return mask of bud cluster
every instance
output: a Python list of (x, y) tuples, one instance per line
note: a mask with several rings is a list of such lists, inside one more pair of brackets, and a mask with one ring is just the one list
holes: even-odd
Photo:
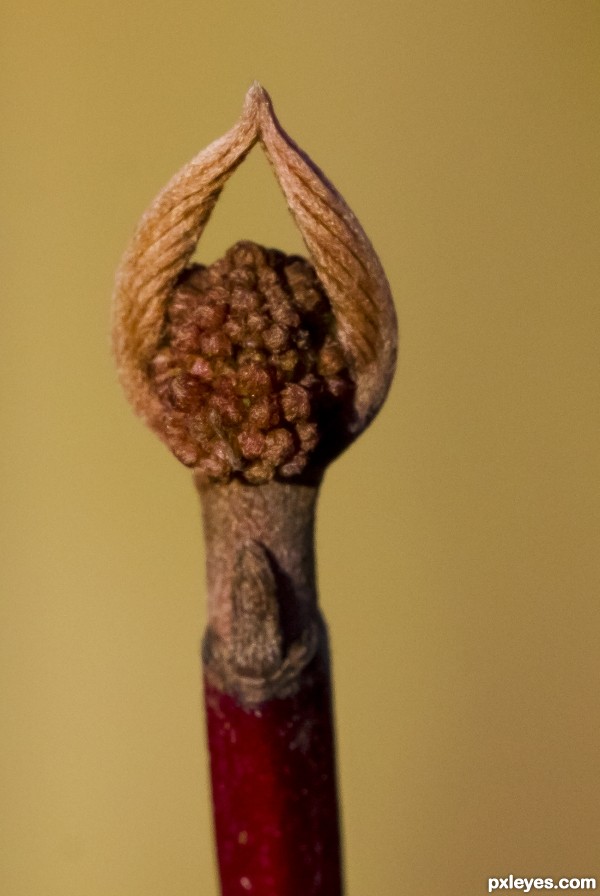
[(235, 477), (256, 485), (274, 478), (300, 477), (307, 468), (326, 461), (339, 448), (340, 419), (350, 412), (354, 387), (343, 353), (335, 335), (335, 324), (330, 304), (312, 266), (304, 259), (244, 241), (233, 246), (223, 258), (208, 266), (194, 265), (185, 269), (173, 290), (166, 317), (164, 337), (151, 364), (150, 377), (163, 409), (162, 433), (173, 453), (185, 464), (196, 469), (204, 480), (223, 482)]

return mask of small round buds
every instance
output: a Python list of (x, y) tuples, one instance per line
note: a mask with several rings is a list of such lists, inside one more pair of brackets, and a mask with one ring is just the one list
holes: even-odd
[(331, 307), (310, 263), (246, 241), (234, 245), (224, 257), (207, 268), (195, 265), (182, 273), (167, 305), (163, 338), (150, 367), (150, 383), (162, 406), (163, 437), (180, 461), (196, 469), (203, 480), (225, 482), (234, 477), (253, 484), (298, 477), (323, 465), (337, 447), (340, 438), (331, 439), (332, 427), (341, 427), (351, 405), (354, 385), (336, 337)]

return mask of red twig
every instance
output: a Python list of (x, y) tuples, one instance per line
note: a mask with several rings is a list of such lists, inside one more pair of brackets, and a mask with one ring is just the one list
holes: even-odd
[(248, 709), (206, 681), (205, 690), (218, 859), (223, 896), (246, 896), (251, 893), (267, 896), (338, 896), (341, 892), (341, 869), (332, 718), (328, 668), (321, 662), (305, 678), (298, 692), (292, 696), (272, 699)]

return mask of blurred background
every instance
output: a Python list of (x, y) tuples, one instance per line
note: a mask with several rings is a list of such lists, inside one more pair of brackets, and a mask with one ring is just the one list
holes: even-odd
[[(478, 896), (491, 876), (599, 876), (600, 827), (599, 450), (600, 5), (592, 0), (305, 2), (57, 2), (5, 0), (0, 18), (1, 393), (1, 588), (0, 891), (10, 896), (217, 896), (197, 647), (204, 627), (204, 556), (199, 510), (189, 474), (132, 414), (117, 383), (108, 340), (114, 271), (143, 210), (174, 172), (237, 119), (246, 89), (255, 78), (268, 87), (283, 125), (334, 182), (361, 220), (383, 261), (397, 302), (402, 338), (398, 373), (388, 401), (372, 428), (329, 471), (322, 493), (317, 533), (321, 598), (332, 636), (348, 896)], [(297, 252), (302, 245), (261, 151), (256, 149), (227, 185), (198, 252), (210, 262), (241, 237)]]

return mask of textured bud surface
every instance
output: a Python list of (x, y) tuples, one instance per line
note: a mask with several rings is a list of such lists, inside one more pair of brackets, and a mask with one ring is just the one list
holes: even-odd
[(304, 259), (244, 241), (233, 246), (223, 258), (208, 266), (194, 265), (185, 269), (178, 279), (166, 309), (164, 334), (150, 367), (150, 380), (162, 406), (161, 434), (175, 455), (207, 480), (225, 482), (235, 477), (255, 485), (276, 478), (290, 479), (320, 468), (345, 445), (344, 436), (351, 416), (354, 385), (335, 333), (335, 323), (330, 304), (311, 264)]

